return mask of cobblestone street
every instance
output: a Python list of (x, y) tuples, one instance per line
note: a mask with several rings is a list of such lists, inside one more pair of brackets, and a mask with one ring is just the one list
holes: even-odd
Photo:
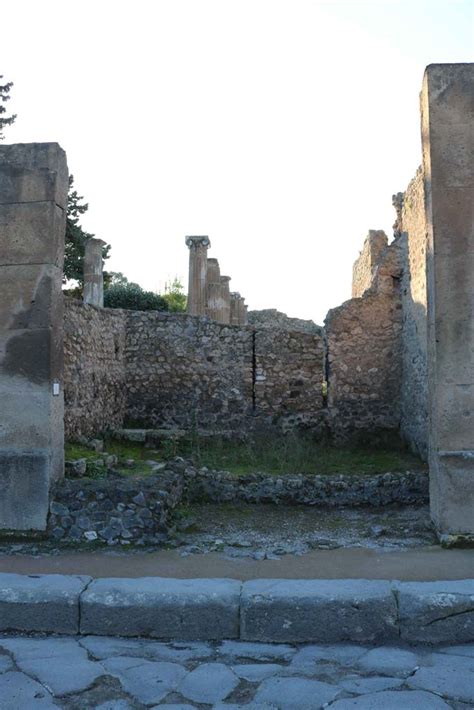
[(343, 644), (325, 646), (309, 645), (299, 646), (225, 641), (214, 644), (200, 642), (164, 643), (146, 640), (102, 637), (33, 637), (5, 636), (0, 639), (0, 710), (49, 710), (53, 708), (68, 710), (139, 710), (152, 707), (187, 710), (194, 708), (269, 710), (275, 708), (300, 710), (318, 708), (374, 710), (417, 710), (470, 709), (474, 708), (474, 644), (445, 647), (372, 647)]

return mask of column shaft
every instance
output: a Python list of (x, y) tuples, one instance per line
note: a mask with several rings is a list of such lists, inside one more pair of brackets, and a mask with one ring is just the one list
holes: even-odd
[(189, 263), (189, 275), (188, 298), (187, 312), (191, 315), (206, 316), (207, 286), (207, 251), (210, 246), (210, 241), (207, 236), (190, 236), (186, 238), (186, 245), (190, 248)]
[(106, 243), (99, 239), (92, 238), (87, 241), (85, 249), (84, 268), (84, 276), (83, 299), (84, 303), (96, 306), (102, 308), (104, 304), (103, 269), (103, 260), (102, 256), (103, 248)]

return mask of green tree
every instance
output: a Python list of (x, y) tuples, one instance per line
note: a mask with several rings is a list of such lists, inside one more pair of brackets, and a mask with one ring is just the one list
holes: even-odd
[(163, 296), (150, 291), (145, 291), (137, 283), (128, 282), (122, 274), (119, 275), (125, 279), (125, 283), (116, 282), (106, 287), (104, 291), (104, 306), (110, 308), (120, 308), (140, 311), (151, 310), (168, 311), (168, 305)]
[[(14, 114), (9, 116), (5, 116), (7, 109), (3, 104), (11, 98), (9, 94), (13, 84), (12, 82), (8, 82), (5, 84), (0, 84), (0, 140), (4, 139), (3, 131), (6, 126), (12, 125), (15, 121), (17, 116)], [(3, 79), (3, 75), (0, 75), (0, 80)]]
[[(83, 202), (83, 197), (78, 194), (74, 187), (74, 177), (70, 174), (69, 179), (68, 208), (67, 213), (65, 244), (64, 272), (63, 281), (73, 280), (78, 282), (81, 287), (83, 284), (83, 277), (85, 246), (88, 240), (94, 237), (94, 235), (85, 231), (79, 223), (80, 216), (87, 212), (88, 208), (88, 203)], [(106, 260), (110, 255), (110, 245), (105, 245), (103, 249), (103, 259)], [(107, 275), (105, 272), (103, 281), (107, 282)]]
[(165, 285), (165, 292), (162, 296), (168, 305), (168, 310), (171, 312), (186, 312), (187, 298), (183, 289), (183, 285), (176, 276), (171, 283), (167, 282)]

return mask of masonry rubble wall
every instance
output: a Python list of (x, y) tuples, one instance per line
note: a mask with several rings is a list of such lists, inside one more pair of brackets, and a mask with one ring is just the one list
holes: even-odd
[(329, 311), (326, 322), (328, 398), (329, 426), (336, 440), (347, 441), (361, 434), (374, 437), (387, 431), (398, 432), (400, 417), (400, 387), (402, 367), (402, 311), (400, 285), (402, 250), (400, 239), (396, 239), (384, 251), (371, 272), (371, 284), (362, 297), (354, 298)]
[(380, 262), (382, 255), (385, 251), (388, 244), (388, 239), (384, 231), (378, 230), (370, 230), (364, 242), (364, 244), (359, 256), (353, 265), (352, 288), (352, 298), (356, 298), (361, 297), (372, 284), (373, 272), (377, 264)]
[(252, 363), (253, 359), (253, 334), (251, 329), (225, 325), (203, 318), (159, 312), (129, 312), (127, 317), (126, 361), (127, 365), (127, 419), (144, 426), (165, 427), (203, 428), (230, 430), (241, 427), (252, 411), (253, 391)]
[(121, 426), (126, 412), (125, 332), (126, 328), (126, 320), (125, 311), (117, 309), (102, 309), (66, 298), (64, 313), (64, 381), (65, 403), (65, 438), (72, 440), (82, 436), (88, 437), (108, 429)]
[(403, 330), (403, 368), (401, 394), (401, 433), (412, 449), (420, 454), (423, 458), (427, 458), (428, 421), (427, 344), (427, 291), (426, 268), (426, 228), (423, 172), (421, 166), (407, 188), (404, 196), (401, 221), (404, 257), (402, 284)]

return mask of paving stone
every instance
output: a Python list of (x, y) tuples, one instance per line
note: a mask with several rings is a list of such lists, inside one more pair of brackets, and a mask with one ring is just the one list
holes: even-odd
[(13, 664), (11, 660), (8, 656), (0, 656), (0, 674), (10, 670), (13, 668)]
[(445, 701), (430, 693), (418, 691), (384, 691), (362, 696), (355, 698), (337, 700), (335, 703), (330, 706), (331, 710), (451, 710), (451, 706), (446, 703)]
[(138, 658), (121, 656), (103, 660), (101, 664), (109, 674), (118, 678), (124, 690), (140, 702), (150, 705), (161, 701), (169, 692), (174, 691), (180, 682), (186, 674), (186, 670), (178, 664), (167, 662), (154, 662)]
[(208, 644), (198, 643), (169, 644), (140, 639), (127, 639), (112, 637), (88, 636), (79, 639), (79, 643), (87, 649), (95, 658), (100, 659), (116, 656), (140, 657), (151, 660), (166, 660), (184, 663), (190, 660), (206, 658), (213, 654), (213, 649)]
[(460, 643), (474, 641), (474, 579), (433, 582), (397, 582), (401, 638), (410, 642), (429, 643)]
[(134, 636), (148, 636), (156, 638), (172, 638), (198, 640), (219, 640), (223, 638), (236, 638), (239, 634), (239, 607), (241, 583), (231, 579), (176, 579), (147, 577), (134, 579), (107, 578), (94, 580), (81, 597), (81, 633), (88, 634)]
[(260, 682), (274, 675), (283, 669), (283, 666), (279, 664), (263, 663), (259, 664), (243, 664), (230, 666), (232, 670), (239, 678), (243, 678), (249, 682)]
[(450, 655), (461, 656), (474, 657), (474, 643), (469, 644), (463, 644), (459, 645), (442, 647), (437, 649), (437, 653)]
[(150, 710), (196, 710), (195, 706), (187, 704), (160, 704), (159, 706), (155, 706)]
[(448, 654), (432, 653), (425, 657), (421, 665), (427, 667), (442, 667), (443, 669), (462, 670), (470, 671), (474, 673), (474, 657), (466, 656), (456, 656)]
[(92, 578), (84, 576), (48, 575), (24, 575), (5, 573), (0, 573), (0, 631), (45, 632), (77, 634), (79, 623), (79, 596)]
[(307, 642), (332, 643), (342, 641), (370, 642), (396, 640), (398, 635), (397, 607), (390, 583), (382, 580), (273, 580), (250, 580), (243, 584), (241, 599), (241, 638), (250, 641)]
[(357, 666), (367, 672), (372, 672), (387, 675), (402, 676), (407, 676), (413, 672), (419, 665), (419, 660), (416, 654), (410, 651), (398, 648), (390, 647), (381, 647), (369, 651), (357, 661)]
[(438, 666), (434, 668), (420, 668), (407, 682), (410, 687), (417, 688), (433, 692), (447, 698), (467, 703), (474, 703), (474, 673), (464, 670), (455, 670), (450, 667)]
[(378, 692), (391, 689), (397, 688), (404, 683), (404, 679), (389, 677), (359, 677), (345, 678), (339, 682), (340, 687), (351, 692), (359, 694), (365, 694)]
[(339, 688), (319, 681), (302, 678), (277, 678), (266, 679), (259, 687), (254, 697), (254, 703), (266, 703), (287, 710), (314, 710), (335, 699), (341, 692)]
[(100, 704), (100, 705), (95, 706), (94, 710), (133, 710), (132, 706), (125, 700), (121, 699), (113, 699), (115, 700), (110, 700)]
[(0, 675), (0, 705), (2, 710), (57, 710), (58, 706), (54, 702), (47, 690), (38, 683), (22, 673), (14, 671), (10, 671)]
[(13, 654), (16, 661), (30, 659), (39, 659), (55, 657), (63, 658), (67, 656), (72, 656), (76, 657), (80, 660), (87, 659), (87, 652), (78, 643), (76, 639), (72, 638), (59, 638), (55, 637), (43, 638), (13, 637), (7, 638), (0, 638), (0, 646)]
[(307, 646), (299, 650), (291, 661), (290, 669), (312, 673), (324, 663), (333, 663), (344, 666), (351, 665), (355, 663), (368, 649), (364, 646), (355, 645), (349, 644), (341, 644), (337, 645), (313, 645)]
[(19, 667), (27, 674), (34, 677), (41, 683), (55, 696), (62, 696), (68, 694), (81, 692), (92, 686), (97, 679), (105, 674), (100, 664), (92, 662), (77, 655), (61, 656), (34, 659), (32, 658), (16, 659)]
[(289, 660), (296, 652), (296, 648), (289, 645), (282, 644), (257, 643), (225, 640), (221, 644), (217, 649), (218, 655), (239, 658), (250, 658), (256, 660), (276, 660), (274, 659)]
[(244, 704), (224, 703), (220, 703), (213, 705), (212, 710), (278, 710), (277, 705), (270, 705), (266, 703), (258, 703), (252, 702)]
[(207, 663), (200, 665), (194, 670), (187, 675), (179, 686), (178, 691), (185, 697), (196, 702), (210, 704), (218, 702), (226, 698), (238, 685), (239, 681), (235, 674), (226, 666), (221, 663)]

